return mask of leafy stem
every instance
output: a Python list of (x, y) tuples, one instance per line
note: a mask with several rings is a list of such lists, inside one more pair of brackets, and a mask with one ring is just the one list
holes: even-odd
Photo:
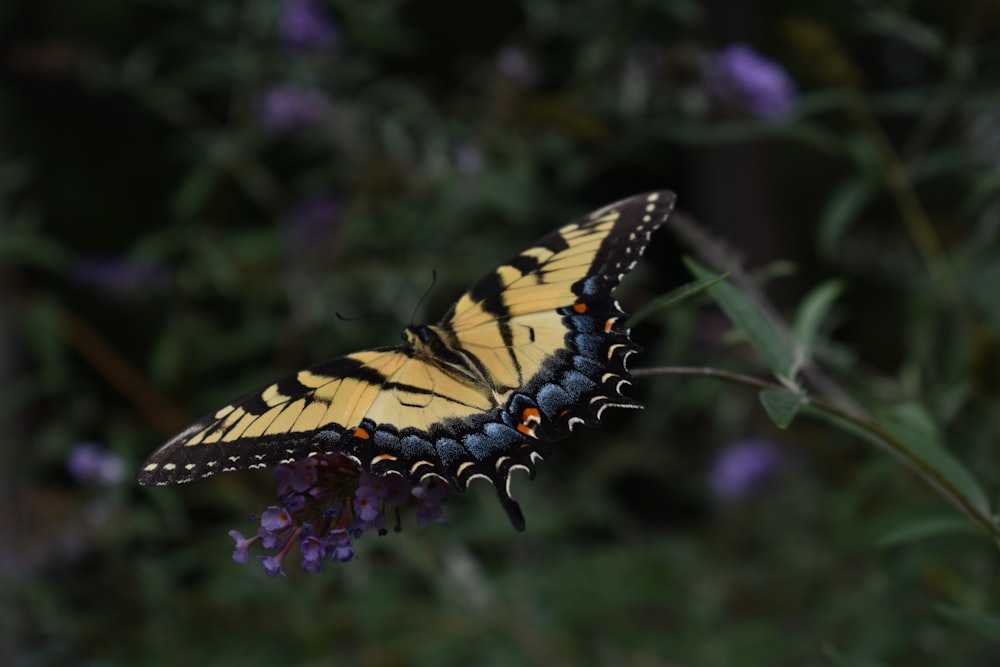
[[(1000, 544), (1000, 528), (987, 510), (965, 489), (961, 488), (953, 476), (945, 473), (940, 465), (931, 462), (912, 445), (881, 423), (822, 399), (803, 394), (801, 398), (802, 405), (818, 416), (846, 427), (889, 451), (917, 471), (940, 495), (970, 518)], [(632, 374), (637, 377), (645, 377), (667, 375), (709, 377), (762, 390), (785, 391), (786, 387), (780, 384), (737, 372), (708, 367), (663, 366), (633, 370)]]

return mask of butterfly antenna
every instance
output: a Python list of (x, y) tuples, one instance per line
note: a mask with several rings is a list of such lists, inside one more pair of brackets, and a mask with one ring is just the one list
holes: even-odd
[(342, 315), (339, 311), (335, 311), (334, 314), (336, 318), (342, 321), (347, 322), (379, 321), (391, 321), (395, 318), (385, 315), (367, 315), (351, 317)]
[(415, 306), (410, 319), (410, 326), (412, 326), (416, 317), (417, 312), (432, 291), (436, 283), (437, 274), (436, 270), (432, 269), (432, 275), (430, 284)]

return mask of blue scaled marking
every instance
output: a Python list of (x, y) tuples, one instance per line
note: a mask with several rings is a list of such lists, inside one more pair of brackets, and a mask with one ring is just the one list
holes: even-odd
[(575, 369), (583, 373), (589, 377), (599, 377), (604, 373), (605, 366), (591, 358), (578, 355), (573, 358), (573, 364)]
[(414, 435), (409, 435), (402, 437), (399, 441), (399, 445), (405, 456), (413, 460), (424, 459), (428, 457), (433, 457), (436, 453), (435, 449), (427, 439)]
[(588, 377), (575, 370), (570, 370), (563, 373), (561, 384), (572, 397), (574, 403), (585, 393), (592, 390), (597, 387), (596, 383)]
[(523, 436), (516, 430), (504, 424), (496, 422), (489, 422), (484, 427), (484, 434), (489, 438), (493, 439), (499, 443), (505, 448), (511, 448), (515, 447), (523, 440)]
[(600, 293), (600, 276), (591, 276), (584, 280), (581, 289), (582, 292), (587, 295), (592, 295)]
[(435, 444), (437, 453), (446, 468), (450, 467), (454, 463), (462, 462), (467, 459), (467, 452), (463, 446), (457, 441), (451, 438), (439, 438)]
[(552, 419), (558, 416), (565, 408), (573, 403), (573, 398), (561, 387), (555, 384), (548, 383), (538, 393), (536, 398), (539, 407), (546, 417)]

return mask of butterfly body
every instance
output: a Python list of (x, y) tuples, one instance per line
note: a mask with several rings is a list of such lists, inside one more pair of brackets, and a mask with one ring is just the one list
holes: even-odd
[(515, 528), (523, 529), (524, 517), (509, 492), (511, 473), (519, 468), (534, 477), (536, 462), (551, 454), (551, 442), (568, 436), (577, 425), (597, 426), (606, 407), (640, 408), (640, 403), (620, 393), (631, 381), (625, 362), (637, 349), (623, 323), (624, 315), (611, 293), (642, 253), (652, 232), (668, 217), (674, 198), (670, 192), (657, 192), (622, 200), (558, 229), (486, 275), (461, 297), (438, 325), (412, 325), (403, 331), (404, 344), (359, 352), (316, 365), (250, 393), (202, 419), (167, 442), (149, 457), (137, 477), (141, 484), (178, 483), (224, 471), (276, 465), (322, 453), (343, 452), (373, 474), (398, 473), (418, 482), (431, 474), (446, 480), (461, 492), (476, 477), (491, 481)]

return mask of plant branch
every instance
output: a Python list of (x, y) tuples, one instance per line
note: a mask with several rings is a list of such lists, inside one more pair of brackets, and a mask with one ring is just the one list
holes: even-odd
[[(798, 343), (783, 319), (757, 284), (744, 268), (741, 254), (722, 240), (715, 237), (685, 214), (676, 212), (668, 219), (667, 224), (681, 242), (693, 249), (697, 255), (715, 270), (730, 274), (730, 279), (765, 311), (789, 347), (798, 348)], [(858, 403), (818, 366), (807, 358), (800, 369), (801, 374), (822, 393), (838, 403), (845, 410), (862, 417), (867, 415), (866, 410)]]
[[(860, 416), (828, 401), (803, 395), (803, 404), (824, 417), (846, 423), (902, 460), (925, 478), (938, 493), (970, 518), (995, 540), (1000, 541), (1000, 530), (993, 518), (985, 514), (940, 471), (903, 441), (896, 437), (875, 420)], [(632, 370), (633, 377), (647, 377), (665, 375), (694, 376), (709, 377), (759, 389), (785, 389), (782, 385), (755, 377), (736, 372), (708, 367), (664, 366)]]

